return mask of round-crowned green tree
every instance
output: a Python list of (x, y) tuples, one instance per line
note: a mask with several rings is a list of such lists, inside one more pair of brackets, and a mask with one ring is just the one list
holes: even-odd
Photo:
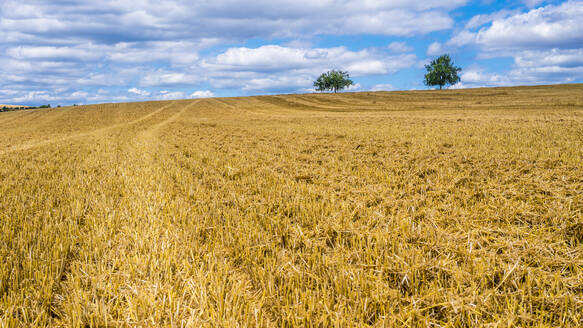
[(317, 91), (323, 91), (330, 90), (336, 92), (354, 84), (350, 78), (348, 72), (332, 70), (322, 74), (314, 81), (313, 85)]
[(447, 85), (454, 85), (460, 81), (459, 73), (463, 70), (459, 67), (455, 66), (451, 58), (447, 53), (431, 61), (430, 65), (425, 65), (427, 72), (425, 75), (424, 83), (428, 86), (439, 86), (440, 90)]

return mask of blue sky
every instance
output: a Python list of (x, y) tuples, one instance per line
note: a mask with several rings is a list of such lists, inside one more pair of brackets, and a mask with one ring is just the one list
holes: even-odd
[(32, 105), (48, 104), (57, 105), (248, 95), (313, 92), (312, 82), (321, 73), (330, 69), (348, 70), (356, 84), (350, 91), (426, 89), (423, 84), (424, 64), (442, 53), (449, 53), (463, 70), (460, 83), (452, 88), (525, 85), (583, 82), (583, 0), (560, 1), (428, 0), (423, 1), (323, 0), (260, 0), (256, 1), (224, 0), (205, 1), (199, 0), (84, 0), (3, 0), (0, 4), (0, 103)]

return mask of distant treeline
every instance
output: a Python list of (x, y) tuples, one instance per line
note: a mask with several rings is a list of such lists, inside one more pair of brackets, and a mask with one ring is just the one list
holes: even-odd
[(9, 106), (11, 107), (4, 106), (0, 108), (0, 112), (14, 111), (19, 110), (33, 109), (42, 108), (51, 108), (51, 105), (49, 104), (45, 105), (37, 106)]

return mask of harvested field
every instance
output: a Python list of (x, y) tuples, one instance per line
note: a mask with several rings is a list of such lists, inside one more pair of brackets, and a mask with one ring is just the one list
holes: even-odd
[(0, 153), (0, 327), (55, 326), (89, 327), (156, 326), (181, 327), (371, 327), (583, 326), (583, 84), (549, 86), (466, 90), (290, 95), (97, 105), (0, 113), (2, 139)]

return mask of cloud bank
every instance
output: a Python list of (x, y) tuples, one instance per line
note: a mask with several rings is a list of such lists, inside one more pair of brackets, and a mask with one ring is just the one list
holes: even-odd
[(501, 11), (488, 16), (478, 15), (471, 19), (464, 30), (460, 31), (447, 42), (447, 46), (460, 47), (468, 46), (475, 47), (479, 50), (478, 58), (484, 58), (511, 57), (514, 62), (511, 69), (503, 73), (490, 73), (481, 67), (467, 69), (462, 76), (462, 80), (468, 86), (489, 86), (562, 83), (577, 81), (582, 81), (583, 75), (583, 1), (568, 1), (558, 5), (549, 5), (533, 9), (523, 13), (511, 13), (507, 11)]
[[(541, 5), (542, 1), (526, 1), (526, 7), (503, 8), (463, 18), (467, 7), (474, 4), (466, 0), (457, 0), (412, 2), (403, 0), (381, 1), (352, 1), (262, 0), (250, 2), (237, 0), (196, 1), (106, 0), (102, 1), (54, 0), (4, 0), (0, 5), (0, 102), (34, 104), (50, 102), (71, 103), (208, 97), (219, 95), (241, 95), (284, 92), (304, 92), (310, 89), (314, 78), (327, 69), (348, 70), (352, 76), (362, 81), (361, 88), (402, 85), (401, 81), (389, 79), (394, 75), (412, 80), (419, 78), (423, 61), (444, 52), (464, 53), (468, 48), (477, 51), (473, 64), (464, 69), (463, 81), (466, 86), (555, 83), (581, 80), (583, 39), (583, 1), (568, 1), (555, 5)], [(513, 58), (513, 66), (506, 72), (492, 71), (491, 66), (479, 64), (500, 57)]]

